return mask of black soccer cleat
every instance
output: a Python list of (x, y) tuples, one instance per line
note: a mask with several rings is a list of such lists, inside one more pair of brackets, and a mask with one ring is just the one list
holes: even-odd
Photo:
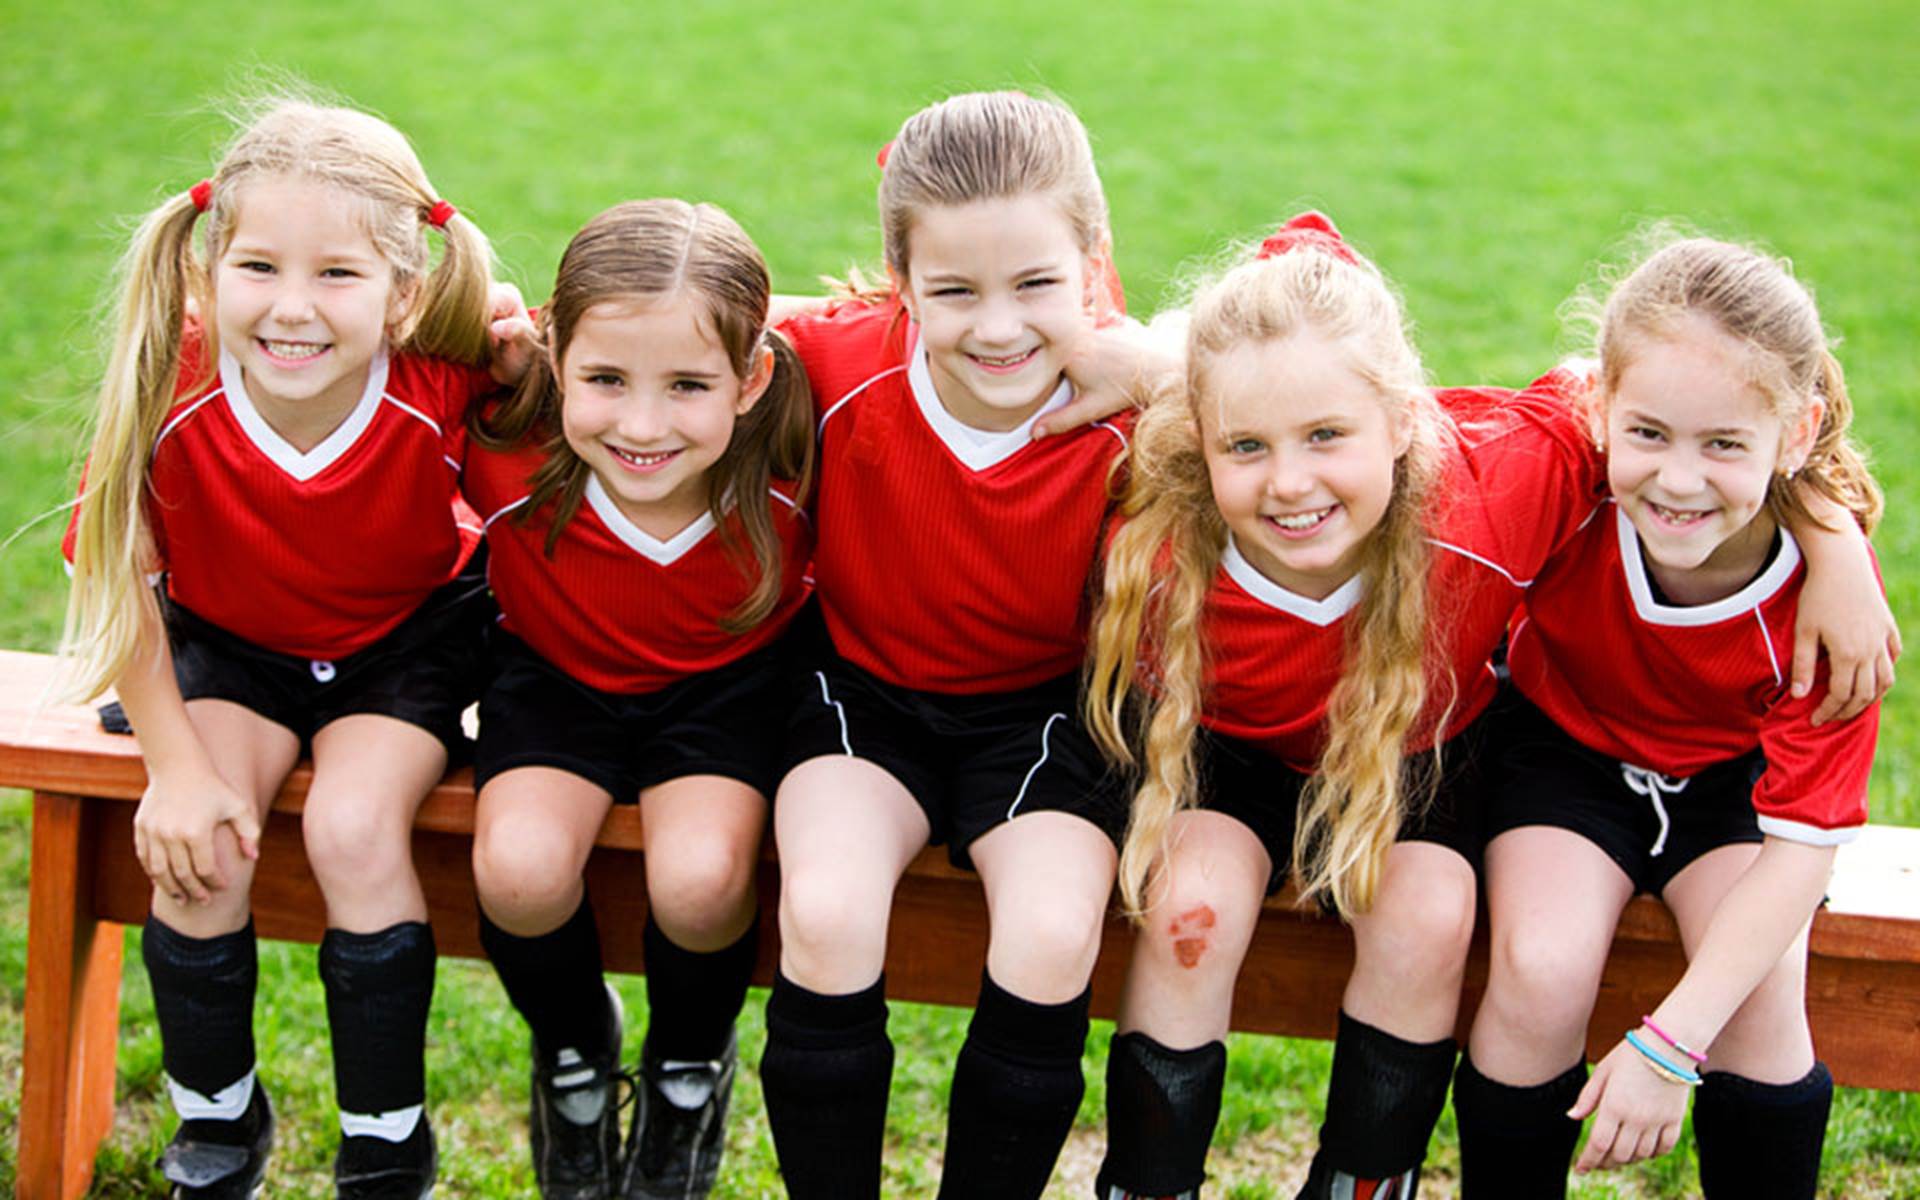
[(619, 1195), (623, 1200), (704, 1200), (713, 1188), (725, 1144), (725, 1121), (737, 1064), (737, 1040), (731, 1036), (720, 1059), (701, 1062), (661, 1061), (643, 1047), (634, 1116), (626, 1147), (626, 1157)]
[(535, 1044), (531, 1090), (530, 1133), (535, 1177), (544, 1200), (609, 1200), (618, 1181), (620, 1157), (619, 1089), (630, 1082), (617, 1069), (623, 1030), (623, 1009), (618, 994), (609, 986), (607, 1053), (589, 1060), (570, 1048), (550, 1057)]
[(373, 1136), (344, 1137), (335, 1160), (335, 1184), (337, 1200), (430, 1200), (437, 1175), (437, 1146), (424, 1112), (409, 1137), (397, 1143)]
[(247, 1110), (235, 1120), (196, 1119), (183, 1121), (156, 1165), (170, 1185), (170, 1200), (249, 1200), (260, 1191), (273, 1143), (274, 1121), (272, 1106), (263, 1087), (256, 1080)]

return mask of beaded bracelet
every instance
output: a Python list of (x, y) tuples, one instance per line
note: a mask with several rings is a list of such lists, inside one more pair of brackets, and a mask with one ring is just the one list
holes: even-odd
[(1702, 1081), (1701, 1076), (1696, 1072), (1671, 1062), (1646, 1044), (1638, 1035), (1638, 1030), (1628, 1030), (1624, 1038), (1643, 1058), (1656, 1075), (1669, 1082), (1689, 1086), (1698, 1086)]
[(1659, 1025), (1655, 1024), (1650, 1015), (1643, 1015), (1642, 1025), (1697, 1064), (1705, 1064), (1708, 1056), (1704, 1053), (1693, 1050), (1664, 1031)]

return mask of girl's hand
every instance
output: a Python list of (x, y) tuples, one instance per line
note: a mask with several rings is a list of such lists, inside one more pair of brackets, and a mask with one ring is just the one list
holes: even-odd
[(1123, 323), (1099, 329), (1083, 338), (1067, 362), (1065, 372), (1076, 393), (1072, 401), (1037, 422), (1031, 435), (1035, 439), (1062, 433), (1099, 421), (1145, 402), (1157, 388), (1176, 378), (1183, 367), (1182, 354), (1173, 350), (1166, 328)]
[(1813, 725), (1854, 717), (1881, 698), (1894, 683), (1894, 664), (1902, 651), (1899, 631), (1885, 597), (1875, 588), (1862, 589), (1836, 572), (1809, 572), (1803, 585), (1796, 622), (1791, 684), (1793, 696), (1806, 696), (1815, 683), (1818, 652), (1823, 645), (1827, 653), (1830, 674), (1828, 694), (1810, 718)]
[(541, 350), (537, 328), (518, 288), (511, 283), (496, 281), (489, 287), (490, 339), (491, 343), (490, 372), (497, 383), (507, 386), (516, 386), (530, 368), (534, 358)]
[(1576, 1173), (1621, 1165), (1667, 1153), (1676, 1144), (1686, 1110), (1688, 1087), (1659, 1078), (1637, 1051), (1623, 1039), (1596, 1068), (1568, 1115), (1576, 1120), (1594, 1114), (1585, 1148), (1574, 1166)]
[(230, 825), (244, 856), (257, 859), (261, 825), (253, 804), (211, 771), (187, 777), (151, 779), (134, 816), (134, 844), (137, 858), (157, 888), (177, 902), (209, 902), (212, 893), (228, 885), (216, 854), (215, 835), (221, 824)]

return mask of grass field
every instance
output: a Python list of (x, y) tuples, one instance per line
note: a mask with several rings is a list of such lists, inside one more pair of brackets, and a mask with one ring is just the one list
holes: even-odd
[[(414, 138), (440, 190), (492, 234), (507, 275), (542, 296), (565, 238), (593, 213), (623, 198), (667, 194), (722, 203), (762, 242), (782, 291), (812, 290), (817, 275), (876, 258), (873, 153), (911, 109), (956, 89), (1009, 85), (1049, 88), (1074, 104), (1094, 132), (1133, 308), (1144, 313), (1176, 295), (1185, 264), (1306, 204), (1324, 208), (1404, 286), (1434, 377), (1445, 382), (1521, 383), (1566, 350), (1555, 308), (1645, 219), (1675, 217), (1787, 252), (1817, 288), (1891, 504), (1877, 543), (1892, 602), (1904, 619), (1920, 602), (1920, 344), (1913, 314), (1920, 311), (1920, 73), (1913, 72), (1913, 9), (1897, 0), (1695, 4), (1388, 0), (1357, 7), (1240, 2), (917, 5), (503, 5), (486, 12), (341, 0), (325, 6), (0, 2), (0, 144), (8, 179), (0, 194), (0, 372), (15, 382), (0, 401), (0, 528), (26, 527), (0, 555), (0, 645), (49, 648), (63, 601), (55, 519), (29, 524), (69, 495), (96, 351), (92, 313), (131, 216), (207, 174), (223, 130), (208, 102), (284, 70), (383, 113)], [(522, 1035), (484, 964), (446, 963), (435, 1007), (430, 1068), (446, 1195), (524, 1195), (524, 1080)], [(1319, 1116), (1327, 1053), (1319, 1044), (1238, 1038), (1209, 1194), (1245, 1200), (1291, 1195)], [(333, 1112), (321, 1006), (309, 948), (265, 947), (260, 1047), (285, 1120), (275, 1194), (324, 1195)], [(893, 1193), (931, 1195), (938, 1172), (946, 1068), (964, 1031), (964, 1013), (900, 1006), (890, 1165)], [(1841, 1096), (1828, 1140), (1827, 1195), (1920, 1197), (1920, 1097), (1847, 1092)], [(167, 1131), (149, 999), (130, 949), (120, 1061), (123, 1106), (96, 1194), (149, 1195), (148, 1165)], [(25, 800), (0, 797), (0, 1124), (11, 1125), (16, 1088), (25, 934)], [(1877, 818), (1919, 825), (1920, 702), (1896, 690), (1887, 705), (1873, 798)], [(754, 1080), (739, 1088), (727, 1197), (779, 1194)], [(1088, 1062), (1089, 1094), (1056, 1193), (1085, 1196), (1098, 1147), (1104, 1031), (1095, 1031)], [(1694, 1187), (1686, 1144), (1667, 1160), (1580, 1185), (1581, 1196), (1682, 1196)], [(1451, 1118), (1437, 1141), (1427, 1195), (1452, 1194)], [(761, 1041), (756, 997), (741, 1040), (755, 1058)], [(12, 1177), (11, 1136), (0, 1148), (0, 1183)]]

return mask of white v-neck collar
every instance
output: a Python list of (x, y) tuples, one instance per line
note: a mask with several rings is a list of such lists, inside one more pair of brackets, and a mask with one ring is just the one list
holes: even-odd
[(909, 382), (912, 393), (925, 420), (936, 435), (959, 460), (974, 472), (983, 471), (1005, 460), (1030, 443), (1032, 427), (1040, 417), (1065, 405), (1073, 395), (1071, 385), (1063, 378), (1046, 402), (1018, 427), (1005, 432), (980, 430), (961, 422), (940, 403), (930, 372), (928, 354), (916, 329), (909, 357)]
[(1801, 561), (1800, 547), (1783, 525), (1776, 528), (1781, 545), (1770, 563), (1758, 576), (1732, 595), (1704, 605), (1682, 606), (1661, 603), (1655, 596), (1638, 535), (1628, 515), (1616, 505), (1616, 530), (1621, 564), (1637, 615), (1650, 624), (1677, 627), (1706, 626), (1745, 614), (1772, 597), (1789, 580)]
[(1332, 624), (1352, 611), (1365, 593), (1364, 578), (1357, 574), (1323, 599), (1315, 600), (1277, 584), (1264, 575), (1245, 557), (1229, 533), (1222, 561), (1230, 578), (1252, 597), (1268, 606), (1322, 627)]
[(597, 475), (589, 474), (584, 496), (605, 525), (623, 542), (638, 553), (661, 566), (671, 565), (701, 541), (716, 526), (711, 512), (705, 510), (690, 524), (672, 537), (663, 541), (652, 536), (632, 522), (620, 509)]
[(245, 387), (243, 370), (235, 357), (223, 350), (220, 355), (220, 378), (227, 405), (245, 434), (256, 448), (295, 480), (305, 482), (327, 468), (351, 447), (371, 423), (379, 407), (388, 377), (389, 360), (384, 351), (376, 354), (369, 364), (367, 383), (359, 400), (343, 421), (317, 445), (303, 453), (281, 436), (255, 407)]

